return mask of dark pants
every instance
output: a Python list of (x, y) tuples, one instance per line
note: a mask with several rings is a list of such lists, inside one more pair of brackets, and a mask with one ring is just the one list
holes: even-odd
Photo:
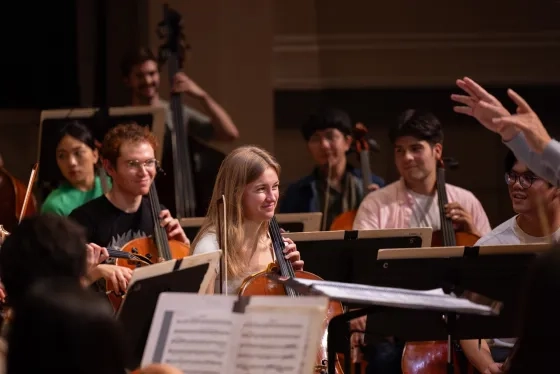
[(402, 374), (401, 365), (402, 354), (404, 349), (404, 342), (397, 341), (394, 344), (388, 341), (383, 341), (370, 344), (363, 348), (364, 359), (368, 361), (368, 365), (366, 369), (366, 374)]

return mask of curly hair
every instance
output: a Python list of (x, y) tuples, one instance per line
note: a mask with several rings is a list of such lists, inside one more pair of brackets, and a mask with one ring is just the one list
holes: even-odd
[(148, 127), (141, 126), (135, 123), (131, 123), (127, 124), (120, 124), (109, 130), (105, 136), (103, 142), (101, 149), (101, 156), (115, 166), (116, 161), (120, 154), (120, 150), (123, 143), (137, 143), (148, 142), (155, 150), (158, 146), (158, 142), (155, 136)]

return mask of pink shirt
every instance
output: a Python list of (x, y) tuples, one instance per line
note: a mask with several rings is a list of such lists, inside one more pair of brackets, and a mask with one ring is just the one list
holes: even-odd
[[(353, 230), (380, 229), (409, 228), (415, 204), (415, 199), (405, 186), (404, 181), (402, 179), (368, 194), (362, 202), (357, 212), (353, 225)], [(449, 202), (458, 202), (464, 209), (470, 213), (473, 219), (473, 224), (482, 236), (488, 234), (491, 230), (488, 218), (479, 200), (469, 191), (453, 185), (445, 184)], [(437, 205), (437, 194), (434, 201)]]

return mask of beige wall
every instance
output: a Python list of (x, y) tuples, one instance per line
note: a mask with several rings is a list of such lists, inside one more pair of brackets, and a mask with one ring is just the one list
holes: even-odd
[(274, 83), (276, 88), (286, 89), (331, 88), (385, 86), (429, 86), (448, 85), (460, 76), (471, 75), (486, 83), (560, 83), (560, 71), (557, 67), (560, 56), (556, 53), (560, 43), (560, 27), (557, 21), (560, 5), (554, 1), (514, 2), (506, 0), (460, 2), (443, 0), (418, 1), (400, 0), (381, 2), (362, 0), (350, 0), (343, 3), (335, 0), (308, 1), (288, 0), (275, 0)]

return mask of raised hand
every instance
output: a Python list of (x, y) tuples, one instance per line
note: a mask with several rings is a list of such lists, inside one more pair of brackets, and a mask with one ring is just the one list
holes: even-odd
[(551, 138), (541, 121), (537, 115), (523, 98), (510, 88), (508, 92), (509, 97), (517, 104), (517, 114), (513, 115), (507, 115), (493, 119), (494, 125), (500, 127), (512, 127), (524, 134), (528, 144), (535, 152), (542, 153), (551, 140)]
[(451, 99), (457, 103), (464, 104), (453, 108), (455, 112), (471, 116), (478, 120), (484, 126), (488, 129), (496, 133), (500, 134), (505, 141), (511, 140), (518, 131), (513, 127), (500, 126), (493, 121), (493, 119), (511, 115), (508, 111), (502, 104), (502, 103), (473, 80), (467, 77), (456, 81), (457, 86), (463, 90), (467, 95), (452, 94)]

